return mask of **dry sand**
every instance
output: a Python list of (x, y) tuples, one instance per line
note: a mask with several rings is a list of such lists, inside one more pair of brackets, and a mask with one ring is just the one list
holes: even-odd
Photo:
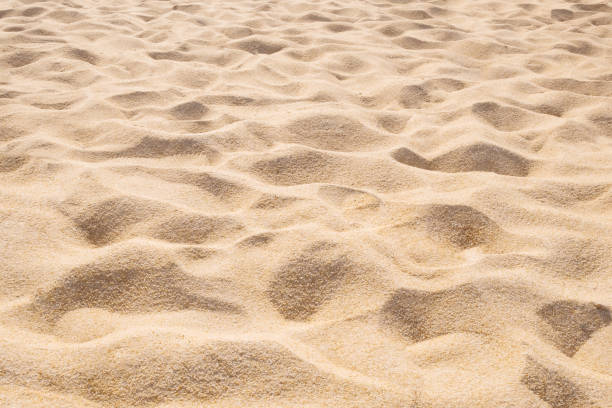
[(612, 404), (612, 8), (607, 2), (544, 0), (507, 1), (441, 0), (426, 2), (402, 0), (192, 0), (2, 0), (0, 8), (0, 407), (247, 407), (610, 408)]

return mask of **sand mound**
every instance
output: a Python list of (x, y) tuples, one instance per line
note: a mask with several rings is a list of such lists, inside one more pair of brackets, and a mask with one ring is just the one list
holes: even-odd
[(392, 157), (399, 162), (411, 166), (429, 170), (433, 170), (453, 173), (458, 172), (480, 171), (512, 176), (523, 177), (528, 175), (531, 164), (529, 160), (517, 154), (498, 146), (485, 143), (480, 143), (467, 146), (460, 147), (429, 160), (406, 148), (402, 147), (392, 152)]
[[(608, 385), (597, 384), (597, 381), (587, 381), (583, 378), (578, 378), (565, 370), (548, 366), (528, 356), (521, 380), (521, 381), (527, 388), (550, 406), (554, 408), (593, 407), (601, 406), (602, 402), (600, 397), (603, 393), (605, 399), (606, 392), (601, 392)], [(588, 395), (593, 393), (593, 398)], [(594, 389), (598, 391), (593, 392)]]
[(234, 202), (249, 197), (252, 189), (248, 185), (229, 179), (225, 176), (207, 172), (189, 171), (178, 169), (142, 169), (148, 174), (152, 175), (169, 182), (193, 186), (199, 190), (205, 192), (211, 200), (219, 200), (225, 205), (230, 205)]
[(134, 236), (142, 235), (171, 242), (197, 244), (226, 238), (237, 235), (244, 229), (244, 225), (231, 217), (215, 216), (207, 216), (202, 214), (186, 212), (163, 203), (129, 196), (118, 196), (83, 206), (82, 210), (77, 211), (73, 218), (76, 225), (85, 235), (86, 240), (95, 246), (105, 245), (116, 241)]
[[(407, 289), (401, 289), (395, 292), (382, 309), (383, 320), (397, 327), (403, 336), (417, 342), (428, 340), (434, 337), (456, 332), (494, 333), (500, 330), (509, 330), (512, 326), (533, 332), (551, 341), (552, 345), (571, 357), (597, 330), (609, 325), (611, 320), (609, 308), (599, 304), (578, 302), (570, 300), (548, 301), (540, 294), (523, 285), (511, 284), (497, 280), (482, 280), (445, 290), (432, 292)], [(504, 310), (502, 317), (500, 305), (512, 306), (512, 309)]]
[[(50, 353), (36, 353), (30, 349), (21, 350), (21, 362), (45, 361), (44, 373), (38, 374), (28, 370), (20, 370), (22, 381), (28, 379), (33, 384), (43, 385), (50, 376), (56, 378), (47, 387), (63, 393), (71, 393), (103, 404), (133, 406), (157, 404), (178, 400), (208, 403), (226, 400), (230, 403), (235, 398), (241, 396), (247, 397), (256, 402), (275, 398), (281, 401), (295, 401), (292, 405), (312, 402), (323, 404), (336, 400), (355, 404), (362, 400), (371, 402), (375, 406), (382, 407), (389, 403), (395, 404), (402, 403), (402, 398), (383, 396), (376, 403), (376, 391), (366, 385), (355, 384), (322, 371), (297, 356), (285, 347), (271, 341), (248, 341), (208, 340), (162, 333), (153, 333), (122, 338), (105, 344), (86, 347), (73, 355), (67, 355), (65, 350), (60, 350), (61, 358)], [(76, 376), (62, 374), (53, 364), (64, 358), (64, 364), (71, 367)], [(316, 390), (316, 399), (299, 397), (308, 390)], [(133, 375), (132, 367), (140, 366), (141, 375)], [(8, 364), (7, 370), (19, 369)], [(159, 347), (169, 343), (172, 347)]]
[(172, 108), (170, 112), (174, 117), (180, 120), (194, 120), (199, 119), (209, 110), (205, 106), (198, 102), (193, 101), (191, 102), (186, 102), (178, 105)]
[(53, 287), (37, 295), (32, 306), (34, 310), (53, 322), (69, 311), (85, 308), (99, 308), (122, 313), (151, 312), (183, 310), (209, 310), (235, 314), (241, 309), (234, 304), (206, 296), (206, 282), (186, 274), (174, 263), (150, 249), (132, 248), (108, 256), (92, 263), (78, 267), (72, 270)]
[(0, 172), (11, 172), (16, 170), (23, 166), (27, 162), (27, 158), (22, 156), (4, 156), (0, 158)]
[(235, 47), (241, 50), (248, 52), (252, 54), (273, 54), (282, 50), (285, 46), (282, 44), (272, 41), (264, 39), (252, 38), (254, 39), (243, 40), (235, 43)]
[(426, 208), (423, 216), (419, 219), (424, 225), (430, 235), (442, 241), (445, 241), (462, 249), (470, 248), (485, 243), (495, 240), (502, 232), (498, 225), (486, 215), (470, 206), (460, 205), (440, 205), (431, 205)]
[(580, 303), (573, 301), (557, 301), (545, 305), (538, 311), (538, 315), (544, 319), (554, 330), (554, 334), (551, 339), (560, 350), (571, 357), (590, 337), (597, 330), (610, 324), (612, 318), (609, 309), (603, 305), (592, 303)]
[(514, 131), (519, 130), (527, 126), (531, 122), (528, 114), (519, 109), (512, 107), (502, 106), (494, 102), (482, 102), (473, 104), (471, 109), (473, 114), (480, 119), (494, 127), (496, 129), (503, 131)]
[(609, 242), (599, 239), (582, 239), (575, 237), (558, 239), (551, 249), (550, 255), (543, 260), (543, 268), (560, 276), (571, 279), (583, 279), (600, 275), (605, 275), (607, 266), (610, 262), (610, 254), (608, 250), (610, 246)]
[(237, 167), (243, 168), (246, 164), (250, 164), (247, 170), (266, 182), (282, 186), (286, 186), (315, 183), (336, 183), (356, 187), (369, 187), (384, 190), (395, 190), (417, 185), (419, 179), (411, 172), (403, 169), (391, 161), (384, 158), (360, 158), (300, 148), (288, 150), (265, 156), (259, 160), (257, 156), (249, 158), (247, 162), (236, 162)]
[(183, 214), (173, 217), (162, 223), (153, 230), (154, 237), (172, 242), (197, 244), (234, 235), (245, 228), (242, 224), (229, 217), (212, 217), (195, 214)]
[(301, 184), (325, 181), (328, 177), (332, 177), (331, 173), (339, 160), (333, 156), (322, 152), (306, 150), (297, 150), (288, 152), (269, 159), (264, 159), (256, 161), (251, 167), (252, 171), (260, 177), (276, 184), (284, 185)]
[(0, 3), (0, 385), (0, 407), (233, 407), (612, 408), (612, 239), (612, 72), (612, 6), (604, 1), (380, 0), (373, 1), (117, 0), (5, 0)]
[(315, 244), (308, 248), (297, 258), (282, 266), (276, 274), (268, 290), (268, 295), (273, 305), (284, 318), (292, 320), (306, 320), (316, 312), (334, 293), (342, 284), (345, 279), (358, 275), (363, 268), (350, 259), (350, 255), (339, 249), (337, 244), (323, 241)]
[(405, 108), (420, 108), (426, 103), (431, 101), (431, 98), (429, 94), (422, 86), (415, 85), (411, 85), (402, 88), (400, 92), (400, 96), (399, 101), (400, 105)]
[(95, 245), (103, 245), (111, 242), (130, 226), (151, 218), (155, 213), (163, 210), (163, 207), (150, 201), (124, 196), (113, 198), (91, 205), (75, 218), (75, 223), (86, 235), (87, 240)]
[(210, 160), (214, 160), (218, 156), (218, 152), (203, 140), (199, 140), (195, 138), (185, 137), (171, 139), (161, 138), (153, 136), (145, 136), (141, 141), (133, 146), (117, 151), (93, 151), (84, 153), (85, 157), (90, 157), (94, 159), (129, 158), (160, 158), (179, 155), (202, 155), (206, 157)]
[(436, 170), (451, 172), (478, 171), (492, 172), (503, 175), (518, 176), (527, 176), (529, 172), (530, 161), (517, 154), (498, 146), (483, 143), (462, 147), (437, 157), (432, 161), (432, 165)]
[(368, 192), (341, 186), (328, 185), (324, 185), (319, 188), (318, 195), (325, 200), (341, 208), (354, 208), (358, 209), (369, 208), (378, 208), (381, 204), (381, 200), (374, 195)]
[(362, 150), (367, 148), (371, 148), (384, 141), (384, 137), (380, 135), (376, 135), (373, 131), (367, 129), (359, 122), (343, 116), (317, 115), (297, 120), (288, 125), (288, 130), (294, 135), (289, 141), (302, 144), (316, 148), (328, 150), (337, 150), (341, 151)]

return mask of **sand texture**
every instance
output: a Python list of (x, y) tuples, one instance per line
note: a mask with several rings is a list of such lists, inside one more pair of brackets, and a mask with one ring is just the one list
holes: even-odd
[(0, 407), (51, 408), (127, 407), (584, 408), (612, 408), (612, 3), (575, 0), (46, 0), (1, 0), (0, 11)]

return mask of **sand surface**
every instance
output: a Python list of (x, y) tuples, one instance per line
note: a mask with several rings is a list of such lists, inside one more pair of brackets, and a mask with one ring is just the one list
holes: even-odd
[(587, 1), (389, 0), (167, 0), (2, 0), (0, 8), (0, 407), (241, 407), (612, 408), (612, 3)]

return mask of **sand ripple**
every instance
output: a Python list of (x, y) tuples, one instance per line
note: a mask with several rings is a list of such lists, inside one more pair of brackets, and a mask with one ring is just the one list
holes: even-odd
[(603, 408), (612, 406), (612, 140), (612, 7), (605, 2), (452, 0), (308, 1), (4, 0), (0, 5), (0, 315), (0, 407), (366, 407), (473, 408), (478, 407)]

